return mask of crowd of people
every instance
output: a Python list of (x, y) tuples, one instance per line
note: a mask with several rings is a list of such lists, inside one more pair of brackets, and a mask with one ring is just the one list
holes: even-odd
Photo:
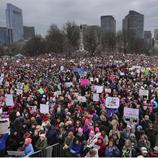
[[(12, 59), (8, 57), (0, 59), (0, 114), (1, 120), (9, 118), (9, 130), (5, 133), (0, 131), (0, 156), (6, 156), (7, 151), (24, 151), (26, 155), (30, 156), (37, 151), (42, 150), (51, 145), (58, 143), (63, 147), (63, 156), (68, 157), (158, 157), (158, 145), (156, 140), (158, 132), (156, 125), (157, 121), (158, 101), (158, 57), (152, 57), (141, 55), (114, 54), (97, 57), (75, 58), (54, 57), (51, 55), (46, 55), (38, 57), (27, 57), (18, 59), (16, 58)], [(125, 108), (131, 109), (131, 115), (133, 109), (138, 111), (138, 118), (134, 116), (125, 117)], [(116, 102), (107, 105), (107, 98), (117, 98), (117, 107), (115, 107)], [(6, 100), (9, 93), (13, 98), (13, 104), (9, 105)]]

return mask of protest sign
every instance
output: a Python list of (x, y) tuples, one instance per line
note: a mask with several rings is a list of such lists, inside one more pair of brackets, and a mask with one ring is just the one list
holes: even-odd
[(94, 88), (97, 94), (98, 93), (102, 93), (103, 91), (103, 86), (95, 86)]
[(80, 82), (81, 86), (88, 86), (90, 83), (91, 82), (87, 79), (80, 79)]
[(60, 66), (60, 71), (64, 71), (64, 66)]
[(14, 106), (13, 97), (13, 95), (11, 94), (5, 94), (5, 101), (7, 106)]
[(18, 82), (17, 85), (17, 89), (21, 89), (22, 91), (23, 87), (23, 83)]
[(40, 104), (40, 113), (47, 114), (49, 113), (49, 105), (45, 104)]
[(41, 88), (38, 90), (41, 95), (44, 94), (44, 90)]
[(105, 88), (105, 93), (111, 93), (111, 89), (109, 88)]
[(94, 81), (93, 77), (90, 77), (90, 81), (93, 82)]
[(86, 102), (86, 97), (84, 96), (77, 96), (78, 101), (84, 103), (82, 102)]
[(18, 95), (23, 94), (23, 90), (19, 89), (16, 89), (17, 96)]
[(149, 90), (139, 89), (139, 96), (147, 96), (148, 98), (149, 94)]
[(93, 93), (93, 100), (94, 102), (98, 102), (99, 100), (99, 94), (97, 93)]
[(107, 97), (106, 100), (105, 104), (107, 108), (115, 109), (119, 108), (120, 100), (118, 97)]
[(4, 84), (3, 83), (4, 77), (0, 76), (0, 85)]
[(0, 134), (3, 134), (8, 133), (9, 123), (9, 119), (0, 119)]
[(138, 122), (139, 118), (139, 109), (137, 109), (125, 107), (124, 110), (124, 118), (125, 122), (130, 122), (132, 121), (135, 122), (133, 121)]
[(33, 113), (37, 111), (37, 106), (29, 106), (29, 109), (31, 113)]
[(65, 82), (65, 87), (69, 88), (69, 87), (73, 86), (73, 83), (71, 82)]

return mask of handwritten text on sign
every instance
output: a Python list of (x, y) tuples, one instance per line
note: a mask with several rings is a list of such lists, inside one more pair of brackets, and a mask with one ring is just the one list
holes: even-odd
[(106, 103), (105, 103), (107, 108), (115, 109), (119, 108), (120, 100), (119, 98), (115, 97), (107, 97), (106, 99)]

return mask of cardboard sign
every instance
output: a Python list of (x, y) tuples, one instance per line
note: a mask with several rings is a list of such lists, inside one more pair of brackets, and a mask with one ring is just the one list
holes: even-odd
[(105, 88), (105, 93), (111, 93), (111, 89), (109, 88)]
[(140, 89), (139, 92), (139, 96), (147, 96), (148, 98), (149, 94), (149, 90)]
[(47, 114), (49, 113), (49, 105), (45, 104), (40, 104), (40, 113)]
[(117, 97), (107, 97), (106, 99), (106, 103), (105, 103), (107, 108), (115, 109), (119, 108), (120, 103), (120, 99)]
[(71, 82), (65, 82), (65, 87), (69, 88), (69, 87), (73, 86), (73, 83)]
[(9, 119), (0, 119), (0, 134), (3, 134), (8, 133), (9, 123)]
[(98, 102), (99, 100), (99, 94), (97, 93), (93, 93), (93, 100), (94, 102)]
[(83, 103), (86, 102), (86, 97), (84, 96), (77, 96), (78, 101)]
[(13, 95), (11, 94), (5, 94), (5, 101), (7, 106), (14, 106), (13, 97)]
[(133, 121), (138, 122), (139, 120), (139, 109), (129, 108), (125, 107), (124, 110), (124, 118), (125, 122), (135, 122)]

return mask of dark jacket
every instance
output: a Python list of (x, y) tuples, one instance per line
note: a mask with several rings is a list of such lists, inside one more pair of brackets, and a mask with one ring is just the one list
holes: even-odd
[(48, 129), (46, 136), (47, 137), (47, 141), (48, 145), (52, 145), (58, 142), (58, 135), (56, 130), (54, 126), (50, 126)]

